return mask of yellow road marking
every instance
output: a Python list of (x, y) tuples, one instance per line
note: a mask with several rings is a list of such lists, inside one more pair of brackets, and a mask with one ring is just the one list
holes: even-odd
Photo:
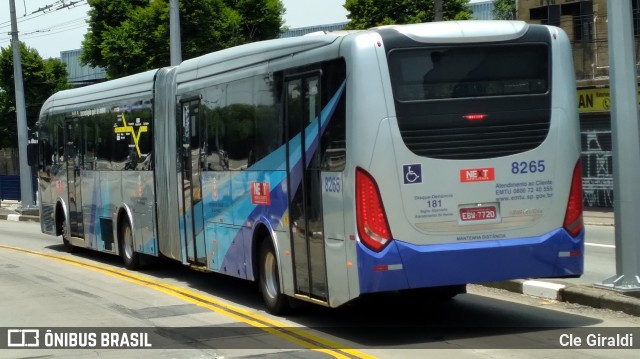
[(342, 345), (309, 333), (302, 328), (293, 328), (283, 323), (229, 304), (208, 296), (162, 282), (128, 271), (101, 265), (94, 263), (73, 258), (40, 252), (12, 246), (0, 245), (0, 248), (12, 250), (38, 256), (98, 272), (123, 280), (168, 294), (247, 324), (261, 329), (269, 333), (312, 350), (324, 353), (340, 359), (354, 358), (371, 359), (376, 357), (351, 349), (339, 349)]

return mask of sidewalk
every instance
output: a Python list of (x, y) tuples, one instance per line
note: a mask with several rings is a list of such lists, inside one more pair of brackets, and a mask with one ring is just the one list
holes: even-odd
[(21, 206), (21, 202), (13, 200), (2, 200), (0, 203), (0, 220), (21, 221), (28, 221), (39, 222), (40, 220), (38, 210), (36, 209), (23, 210)]
[[(485, 286), (552, 300), (578, 304), (591, 307), (623, 312), (631, 315), (640, 316), (640, 292), (624, 293), (591, 285), (567, 283), (560, 280), (553, 280), (515, 280), (484, 283)], [(37, 211), (22, 211), (19, 201), (0, 201), (0, 220), (21, 221), (40, 221)], [(614, 226), (614, 214), (612, 209), (590, 209), (584, 212), (584, 221), (586, 225), (609, 226)]]
[(612, 208), (588, 208), (588, 210), (585, 210), (583, 214), (585, 224), (588, 225), (614, 226), (614, 212)]

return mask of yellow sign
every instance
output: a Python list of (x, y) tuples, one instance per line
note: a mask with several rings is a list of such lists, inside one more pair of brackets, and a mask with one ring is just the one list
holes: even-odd
[[(581, 89), (577, 90), (578, 108), (580, 113), (595, 112), (606, 112), (610, 111), (611, 104), (610, 93), (610, 88), (598, 88), (596, 89)], [(640, 105), (640, 92), (638, 98), (638, 102)]]
[(581, 89), (577, 90), (578, 106), (579, 112), (605, 112), (610, 111), (611, 102), (610, 97), (610, 92), (609, 88), (598, 88), (596, 89)]
[[(139, 140), (141, 133), (148, 132), (148, 125), (143, 125), (131, 126), (127, 124), (126, 119), (124, 113), (120, 116), (122, 120), (122, 126), (116, 127), (113, 129), (116, 134), (124, 133), (125, 134), (129, 134), (132, 136), (137, 153), (139, 159), (141, 156), (141, 152), (139, 146)], [(136, 134), (135, 127), (138, 127), (138, 130)]]

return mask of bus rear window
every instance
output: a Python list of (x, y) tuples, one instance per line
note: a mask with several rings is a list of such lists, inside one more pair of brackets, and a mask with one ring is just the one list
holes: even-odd
[(549, 58), (547, 44), (529, 44), (426, 48), (393, 50), (389, 54), (390, 75), (397, 101), (414, 101), (496, 96), (543, 94), (549, 90)]

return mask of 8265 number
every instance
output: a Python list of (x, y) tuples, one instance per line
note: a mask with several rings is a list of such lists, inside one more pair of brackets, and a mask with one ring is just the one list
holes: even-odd
[(544, 172), (546, 168), (545, 164), (545, 160), (540, 160), (536, 161), (532, 161), (526, 162), (527, 161), (517, 162), (512, 162), (512, 174), (516, 174), (539, 173)]
[(335, 177), (329, 176), (324, 179), (325, 185), (325, 192), (330, 192), (337, 193), (341, 191), (341, 189), (340, 182), (341, 182), (339, 177)]

